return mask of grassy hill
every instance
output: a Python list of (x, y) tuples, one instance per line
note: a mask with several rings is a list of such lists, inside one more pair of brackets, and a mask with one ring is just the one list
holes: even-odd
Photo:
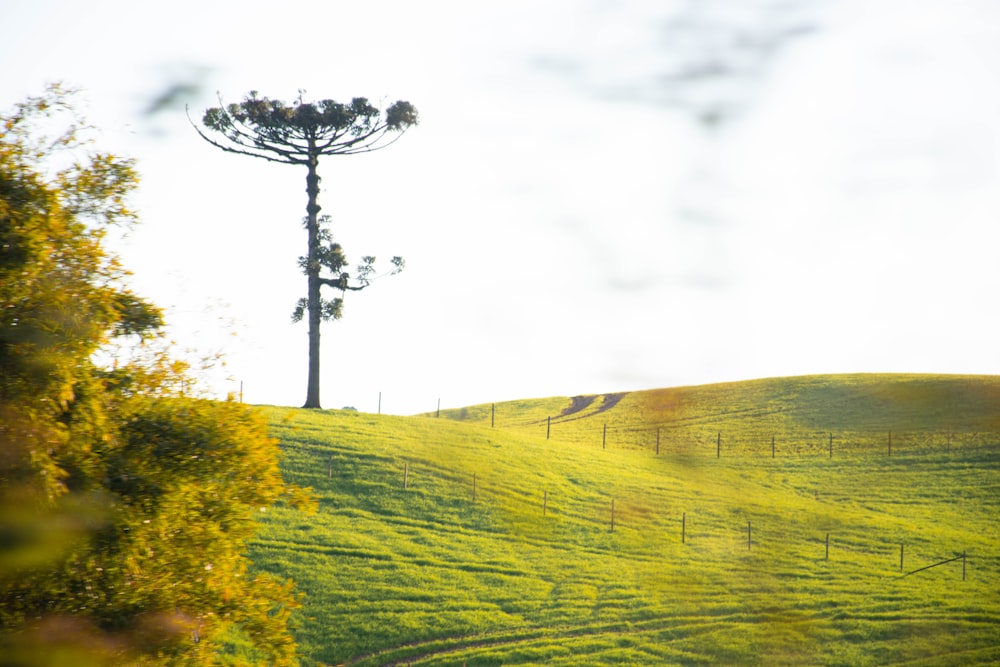
[(266, 408), (285, 453), (284, 469), (289, 480), (315, 488), (321, 510), (311, 517), (287, 508), (271, 509), (251, 552), (257, 567), (293, 578), (306, 596), (298, 637), (308, 664), (520, 665), (669, 664), (971, 665), (1000, 663), (1000, 376), (855, 375), (777, 379), (609, 395), (516, 401), (410, 417), (380, 416), (353, 412)]

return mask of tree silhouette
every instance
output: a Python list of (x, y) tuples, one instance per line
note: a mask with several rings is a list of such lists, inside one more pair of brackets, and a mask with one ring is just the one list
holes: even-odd
[[(308, 321), (309, 355), (306, 408), (320, 408), (320, 325), (323, 319), (338, 319), (343, 300), (323, 301), (321, 294), (322, 285), (334, 286), (342, 290), (363, 288), (368, 285), (375, 258), (366, 257), (359, 267), (356, 284), (351, 284), (350, 275), (342, 270), (346, 262), (339, 244), (334, 244), (320, 223), (318, 162), (321, 155), (350, 155), (375, 151), (394, 143), (408, 128), (418, 123), (417, 109), (409, 102), (397, 101), (383, 111), (364, 98), (355, 98), (348, 104), (327, 100), (304, 102), (300, 97), (293, 105), (259, 96), (252, 90), (241, 103), (208, 108), (201, 120), (205, 127), (223, 138), (216, 141), (192, 123), (201, 137), (220, 150), (287, 164), (307, 166), (307, 214), (305, 222), (308, 238), (308, 253), (299, 262), (307, 276), (307, 297), (300, 301), (292, 319), (301, 318), (304, 310)], [(324, 267), (333, 272), (333, 278), (323, 278), (320, 273)], [(396, 273), (402, 268), (402, 259), (392, 258)]]

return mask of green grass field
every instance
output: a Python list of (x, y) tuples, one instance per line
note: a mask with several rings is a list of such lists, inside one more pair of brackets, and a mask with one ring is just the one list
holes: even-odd
[[(271, 508), (250, 553), (257, 567), (295, 580), (306, 595), (297, 633), (306, 664), (521, 665), (951, 665), (1000, 664), (1000, 376), (857, 375), (779, 379), (602, 396), (515, 401), (409, 417), (265, 407), (283, 447), (286, 478), (314, 489), (321, 507), (313, 516), (283, 507)], [(904, 576), (908, 572), (954, 558), (952, 562)]]

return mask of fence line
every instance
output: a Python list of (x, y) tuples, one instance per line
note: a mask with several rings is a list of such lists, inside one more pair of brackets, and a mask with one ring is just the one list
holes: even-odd
[[(961, 560), (962, 564), (962, 582), (967, 580), (967, 551), (963, 550), (961, 554), (902, 574), (905, 562), (906, 551), (904, 542), (899, 544), (899, 565), (900, 579), (924, 571)], [(616, 498), (610, 497), (610, 532), (614, 534), (621, 525), (621, 519), (616, 510)], [(763, 542), (753, 539), (752, 520), (747, 518), (745, 531), (747, 552), (752, 552), (754, 541), (760, 546)], [(680, 517), (680, 542), (685, 545), (689, 543), (687, 525), (687, 512), (683, 511)], [(477, 504), (479, 481), (477, 472), (472, 472), (472, 485), (471, 504)], [(823, 542), (824, 554), (823, 560), (830, 562), (831, 533), (826, 531)], [(411, 474), (409, 461), (404, 461), (402, 488), (408, 491)], [(464, 474), (459, 473), (442, 475), (438, 473), (431, 476), (454, 483), (459, 483)], [(541, 509), (542, 517), (548, 516), (548, 491), (543, 489)], [(322, 461), (327, 467), (327, 475), (332, 478), (333, 455), (328, 458), (324, 457)], [(700, 533), (702, 537), (711, 537), (711, 533)], [(886, 540), (874, 540), (882, 545), (886, 545)], [(594, 519), (595, 525), (600, 521), (595, 515)], [(854, 548), (853, 553), (859, 553)]]
[(753, 407), (712, 414), (670, 419), (656, 419), (634, 423), (615, 423), (615, 419), (602, 421), (601, 416), (608, 406), (600, 405), (596, 411), (584, 411), (591, 403), (575, 412), (551, 414), (543, 418), (525, 419), (523, 412), (506, 425), (497, 403), (460, 409), (453, 413), (456, 420), (485, 424), (494, 429), (529, 432), (544, 425), (546, 440), (599, 444), (602, 448), (615, 447), (649, 449), (658, 453), (691, 453), (704, 445), (714, 444), (717, 459), (735, 455), (768, 455), (774, 458), (790, 455), (824, 454), (831, 459), (838, 455), (909, 455), (940, 451), (951, 452), (953, 444), (964, 450), (1000, 444), (1000, 432), (988, 428), (975, 430), (949, 428), (946, 419), (940, 428), (918, 426), (908, 427), (904, 421), (868, 419), (870, 426), (859, 428), (798, 429), (768, 424), (769, 419), (785, 419), (785, 410)]
[[(775, 458), (791, 455), (825, 455), (831, 459), (836, 455), (909, 455), (952, 451), (953, 447), (964, 450), (977, 449), (1000, 445), (1000, 433), (992, 431), (963, 431), (940, 429), (811, 431), (773, 430), (750, 426), (744, 429), (723, 429), (703, 427), (694, 433), (678, 425), (673, 438), (666, 437), (663, 425), (649, 426), (617, 426), (605, 423), (598, 427), (579, 428), (575, 426), (568, 432), (558, 428), (563, 424), (548, 416), (545, 422), (545, 440), (580, 443), (592, 442), (604, 449), (615, 446), (634, 449), (649, 449), (656, 453), (693, 453), (704, 447), (714, 445), (716, 457), (755, 455)], [(530, 427), (518, 426), (506, 429), (512, 431), (528, 431)]]

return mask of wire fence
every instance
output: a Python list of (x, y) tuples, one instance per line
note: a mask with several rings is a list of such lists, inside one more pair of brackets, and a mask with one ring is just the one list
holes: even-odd
[(837, 429), (798, 429), (780, 425), (703, 420), (699, 423), (623, 423), (601, 422), (587, 426), (551, 417), (534, 423), (492, 427), (504, 430), (522, 432), (556, 442), (587, 444), (602, 448), (623, 448), (649, 450), (657, 454), (694, 454), (718, 457), (749, 456), (777, 458), (791, 456), (881, 456), (885, 457), (923, 455), (956, 451), (968, 453), (1000, 451), (1000, 432), (989, 430), (953, 430), (920, 428), (878, 429), (841, 428)]
[(563, 431), (558, 424), (545, 424), (535, 430), (538, 435), (544, 434), (547, 440), (591, 444), (605, 449), (614, 447), (650, 450), (657, 454), (697, 454), (721, 458), (727, 456), (753, 456), (774, 458), (792, 456), (824, 456), (830, 458), (849, 456), (912, 456), (957, 451), (996, 451), (1000, 436), (997, 432), (908, 430), (886, 431), (856, 430), (774, 430), (727, 426), (692, 428), (672, 428), (668, 426), (618, 426), (607, 424), (594, 428)]
[[(838, 532), (823, 531), (819, 526), (830, 521), (816, 516), (816, 526), (811, 529), (802, 525), (801, 519), (768, 515), (737, 521), (725, 507), (716, 507), (712, 501), (701, 499), (701, 507), (692, 511), (676, 510), (634, 513), (627, 502), (619, 505), (613, 495), (598, 494), (586, 499), (577, 498), (567, 503), (567, 498), (552, 498), (547, 489), (541, 488), (534, 494), (508, 488), (501, 480), (484, 478), (477, 472), (450, 466), (412, 466), (407, 459), (401, 465), (388, 465), (383, 472), (388, 485), (426, 497), (437, 496), (450, 506), (461, 496), (471, 505), (500, 503), (510, 511), (520, 512), (591, 525), (595, 530), (615, 533), (624, 528), (632, 533), (656, 531), (666, 542), (675, 541), (688, 547), (708, 544), (727, 552), (757, 553), (762, 550), (772, 558), (778, 549), (784, 560), (802, 559), (806, 562), (842, 563), (846, 566), (881, 569), (885, 574), (903, 578), (954, 563), (954, 577), (966, 582), (969, 562), (968, 549), (959, 551), (926, 534), (894, 530), (873, 530), (874, 526), (860, 526), (837, 520)], [(983, 581), (995, 580), (1000, 557), (990, 553), (976, 553)], [(326, 477), (335, 477), (332, 457), (328, 460), (320, 459)]]
[[(940, 419), (940, 426), (928, 427), (925, 422), (915, 426), (905, 421), (896, 424), (891, 416), (864, 415), (855, 421), (862, 426), (853, 426), (850, 417), (825, 420), (802, 418), (782, 409), (755, 406), (660, 420), (629, 421), (619, 414), (607, 413), (622, 398), (616, 394), (602, 397), (577, 397), (560, 412), (540, 418), (534, 413), (507, 413), (506, 406), (493, 404), (430, 413), (434, 416), (528, 434), (558, 443), (571, 443), (605, 448), (622, 448), (648, 450), (658, 454), (685, 454), (724, 457), (765, 457), (774, 458), (794, 456), (861, 457), (917, 456), (956, 451), (988, 453), (1000, 450), (1000, 431), (990, 429), (970, 430), (966, 421), (962, 428), (951, 428), (948, 422), (959, 423), (963, 420)], [(811, 421), (816, 423), (816, 428), (801, 425)]]

